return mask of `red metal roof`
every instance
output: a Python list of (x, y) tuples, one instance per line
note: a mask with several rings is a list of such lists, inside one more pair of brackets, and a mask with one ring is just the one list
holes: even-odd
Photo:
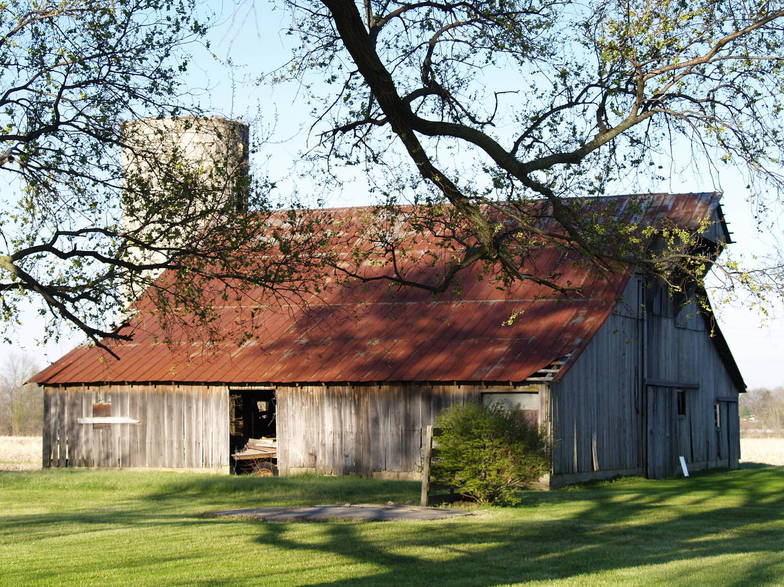
[[(611, 313), (629, 275), (597, 276), (588, 263), (565, 262), (563, 252), (544, 249), (531, 258), (529, 270), (552, 276), (561, 285), (577, 286), (580, 293), (564, 296), (528, 280), (500, 290), (492, 279), (484, 279), (481, 268), (472, 268), (461, 278), (461, 288), (436, 295), (420, 289), (392, 286), (382, 281), (336, 285), (297, 304), (269, 298), (262, 292), (251, 292), (238, 302), (216, 306), (220, 342), (211, 346), (193, 335), (171, 338), (171, 332), (164, 332), (152, 312), (142, 309), (124, 329), (134, 334), (132, 342), (110, 341), (106, 343), (121, 359), (117, 360), (98, 347), (77, 347), (32, 379), (41, 384), (136, 382), (271, 383), (420, 381), (471, 381), (520, 382), (564, 356), (573, 360)], [(646, 195), (646, 219), (666, 217), (679, 226), (695, 228), (707, 219), (714, 218), (719, 196), (715, 194)], [(257, 327), (252, 338), (238, 345), (238, 329), (254, 308)], [(601, 198), (621, 215), (632, 197)], [(363, 209), (344, 209), (336, 212), (341, 218), (351, 218)]]

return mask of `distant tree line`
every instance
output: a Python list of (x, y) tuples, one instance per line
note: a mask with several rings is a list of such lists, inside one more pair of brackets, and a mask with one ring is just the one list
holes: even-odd
[(746, 394), (741, 396), (740, 405), (741, 424), (742, 432), (749, 435), (760, 434), (767, 434), (784, 430), (784, 386), (771, 389), (762, 388), (749, 390)]
[(38, 371), (38, 367), (33, 359), (24, 355), (9, 355), (0, 365), (0, 436), (21, 436), (40, 435), (42, 427), (43, 400), (41, 390), (34, 384), (26, 383), (32, 375)]

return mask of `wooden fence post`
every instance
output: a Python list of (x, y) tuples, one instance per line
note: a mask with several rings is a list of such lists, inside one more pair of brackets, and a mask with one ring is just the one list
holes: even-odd
[(428, 425), (425, 430), (422, 448), (422, 472), (421, 485), (420, 506), (429, 506), (430, 478), (431, 461), (432, 451), (433, 429), (432, 425)]

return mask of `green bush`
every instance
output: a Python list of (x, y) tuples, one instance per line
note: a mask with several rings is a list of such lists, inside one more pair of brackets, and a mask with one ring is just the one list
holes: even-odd
[(460, 493), (481, 503), (491, 503), (509, 505), (520, 502), (519, 489), (528, 486), (549, 471), (549, 453), (547, 439), (537, 426), (523, 419), (520, 415), (498, 404), (486, 406), (476, 402), (454, 406), (446, 410), (437, 418), (436, 426), (443, 431), (437, 438), (437, 452), (431, 466), (431, 475), (436, 482), (451, 485)]

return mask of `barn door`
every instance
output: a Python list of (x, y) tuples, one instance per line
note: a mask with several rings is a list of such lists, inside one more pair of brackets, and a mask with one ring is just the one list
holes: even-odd
[(655, 479), (673, 476), (676, 472), (678, 444), (678, 435), (676, 415), (676, 395), (671, 388), (649, 385), (646, 389), (647, 442), (646, 469), (646, 477)]
[(714, 416), (717, 439), (717, 459), (720, 466), (732, 467), (737, 463), (738, 455), (732, 423), (737, 420), (737, 404), (728, 401), (718, 400), (714, 406), (715, 412)]
[(740, 454), (740, 437), (738, 407), (738, 402), (726, 402), (728, 415), (727, 420), (728, 448), (729, 468), (736, 468), (739, 466)]
[[(695, 394), (693, 390), (681, 389), (676, 388), (673, 392), (673, 396), (675, 404), (676, 418), (677, 441), (676, 448), (676, 457), (683, 456), (688, 464), (694, 463), (694, 447), (693, 438), (694, 434), (693, 425), (693, 412), (697, 401), (691, 401)], [(675, 464), (677, 474), (679, 470), (678, 463)]]
[(230, 453), (241, 450), (250, 439), (276, 438), (276, 419), (277, 407), (276, 394), (273, 388), (268, 389), (246, 389), (230, 390), (230, 411), (229, 415), (230, 443)]

